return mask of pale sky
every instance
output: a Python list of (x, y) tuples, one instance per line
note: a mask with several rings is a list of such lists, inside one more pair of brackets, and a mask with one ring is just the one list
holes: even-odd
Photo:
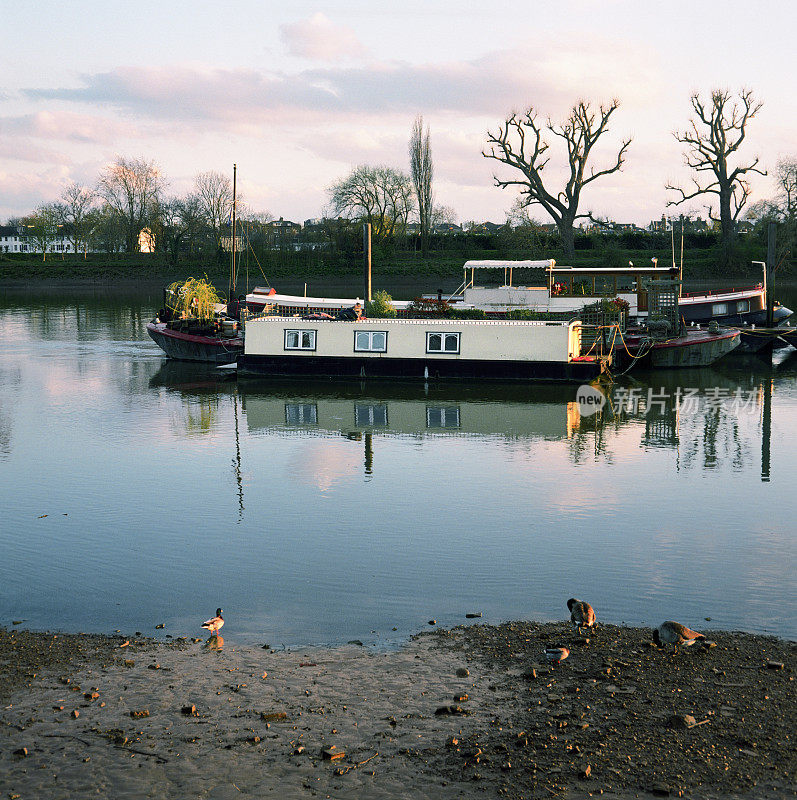
[[(155, 160), (167, 178), (171, 195), (186, 194), (198, 173), (211, 170), (229, 174), (237, 162), (240, 190), (250, 208), (299, 222), (321, 215), (328, 201), (327, 188), (359, 164), (383, 164), (409, 171), (408, 142), (414, 118), (420, 113), (430, 129), (437, 203), (453, 207), (459, 220), (503, 222), (517, 194), (494, 187), (493, 174), (509, 177), (511, 170), (481, 156), (488, 130), (495, 131), (509, 113), (535, 106), (542, 119), (562, 120), (575, 101), (620, 102), (607, 134), (594, 149), (591, 164), (598, 169), (613, 163), (621, 138), (633, 137), (622, 172), (595, 182), (583, 195), (580, 210), (643, 225), (665, 213), (668, 180), (687, 185), (692, 173), (683, 166), (683, 148), (671, 134), (689, 124), (693, 91), (707, 97), (713, 88), (750, 88), (765, 105), (750, 125), (740, 158), (746, 163), (757, 155), (771, 174), (779, 157), (797, 156), (797, 105), (795, 95), (797, 5), (790, 0), (670, 2), (611, 0), (442, 1), (304, 0), (158, 1), (32, 0), (22, 3), (0, 0), (4, 31), (0, 57), (0, 222), (57, 199), (68, 182), (94, 185), (102, 168), (118, 155)], [(549, 191), (567, 159), (559, 140), (550, 135)], [(773, 178), (753, 176), (753, 200), (774, 196)], [(684, 209), (702, 212), (702, 203), (694, 202)], [(550, 222), (539, 208), (533, 215)]]

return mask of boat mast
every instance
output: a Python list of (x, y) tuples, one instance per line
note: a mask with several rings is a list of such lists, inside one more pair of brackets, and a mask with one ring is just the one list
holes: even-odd
[(237, 165), (233, 164), (233, 188), (232, 211), (232, 228), (231, 251), (231, 267), (229, 291), (229, 299), (232, 300), (234, 291), (237, 286), (236, 263), (236, 247), (237, 243), (236, 234), (236, 193)]

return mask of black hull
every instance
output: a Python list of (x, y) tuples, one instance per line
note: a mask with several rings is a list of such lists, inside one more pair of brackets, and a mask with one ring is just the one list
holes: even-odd
[[(760, 309), (747, 312), (722, 315), (712, 315), (710, 303), (702, 303), (691, 306), (682, 303), (679, 308), (681, 315), (686, 323), (705, 324), (713, 320), (717, 321), (722, 327), (745, 327), (753, 325), (762, 326), (766, 324), (766, 309)], [(775, 306), (773, 318), (775, 326), (781, 325), (793, 315), (792, 311), (784, 306)]]
[(601, 375), (602, 367), (600, 361), (550, 362), (503, 361), (401, 359), (338, 357), (242, 355), (238, 360), (238, 375), (280, 376), (287, 377), (308, 376), (342, 378), (356, 380), (370, 379), (437, 380), (462, 380), (518, 382), (588, 382)]
[(162, 323), (149, 323), (146, 328), (150, 336), (157, 345), (172, 359), (220, 365), (235, 363), (243, 352), (243, 340), (239, 338), (197, 336), (171, 330)]
[[(626, 338), (625, 345), (615, 352), (615, 356), (622, 366), (633, 364), (645, 368), (662, 368), (669, 369), (696, 368), (708, 366), (736, 349), (740, 342), (740, 332), (732, 329), (718, 334), (710, 334), (704, 331), (687, 330), (684, 335), (662, 342), (657, 342), (650, 350), (647, 339), (631, 335)], [(636, 362), (628, 357), (626, 349), (637, 356)]]

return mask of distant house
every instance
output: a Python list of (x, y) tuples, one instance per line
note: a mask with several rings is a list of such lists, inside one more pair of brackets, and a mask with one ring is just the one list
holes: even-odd
[(291, 237), (296, 235), (302, 230), (302, 226), (298, 223), (286, 220), (281, 217), (277, 220), (274, 220), (270, 222), (266, 223), (265, 227), (273, 232), (277, 237)]
[(611, 231), (614, 223), (610, 221), (591, 221), (586, 223), (582, 226), (582, 230), (587, 234), (596, 233), (606, 233)]
[(302, 228), (302, 232), (307, 235), (318, 234), (323, 234), (325, 231), (325, 226), (323, 218), (312, 218), (304, 221)]
[(462, 227), (453, 223), (439, 223), (433, 226), (432, 233), (440, 235), (448, 235), (462, 233), (463, 231)]
[(670, 224), (666, 217), (663, 214), (660, 220), (652, 220), (649, 224), (647, 229), (651, 232), (661, 233), (670, 230)]
[(8, 253), (31, 252), (26, 238), (20, 232), (20, 228), (16, 226), (0, 226), (0, 252)]
[(700, 233), (711, 230), (710, 225), (704, 220), (699, 217), (692, 217), (688, 215), (680, 215), (679, 217), (667, 218), (663, 215), (660, 220), (651, 221), (647, 227), (647, 231), (660, 233), (672, 231), (680, 231), (682, 228), (685, 232)]
[[(223, 252), (231, 252), (232, 246), (232, 235), (222, 235), (219, 240), (220, 247)], [(235, 252), (243, 252), (244, 248), (242, 236), (236, 233), (235, 241), (236, 243)]]
[[(25, 226), (21, 224), (17, 226), (0, 226), (0, 252), (7, 253), (37, 253), (41, 251), (34, 238), (25, 233)], [(66, 253), (72, 251), (72, 244), (67, 234), (68, 232), (66, 226), (59, 226), (59, 232), (47, 243), (47, 253)]]
[(498, 232), (505, 227), (504, 225), (485, 221), (487, 222), (475, 223), (469, 228), (469, 233), (493, 234)]

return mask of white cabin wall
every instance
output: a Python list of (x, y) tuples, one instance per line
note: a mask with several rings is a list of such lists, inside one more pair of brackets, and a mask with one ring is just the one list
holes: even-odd
[[(275, 355), (297, 357), (342, 357), (416, 359), (434, 360), (459, 359), (565, 362), (579, 353), (580, 329), (576, 326), (541, 322), (452, 320), (370, 320), (366, 322), (322, 321), (267, 317), (247, 321), (244, 352), (248, 355)], [(461, 332), (460, 354), (426, 353), (426, 333), (431, 332)], [(354, 330), (387, 331), (387, 353), (354, 352)], [(317, 330), (316, 351), (284, 350), (284, 332), (289, 329)]]

